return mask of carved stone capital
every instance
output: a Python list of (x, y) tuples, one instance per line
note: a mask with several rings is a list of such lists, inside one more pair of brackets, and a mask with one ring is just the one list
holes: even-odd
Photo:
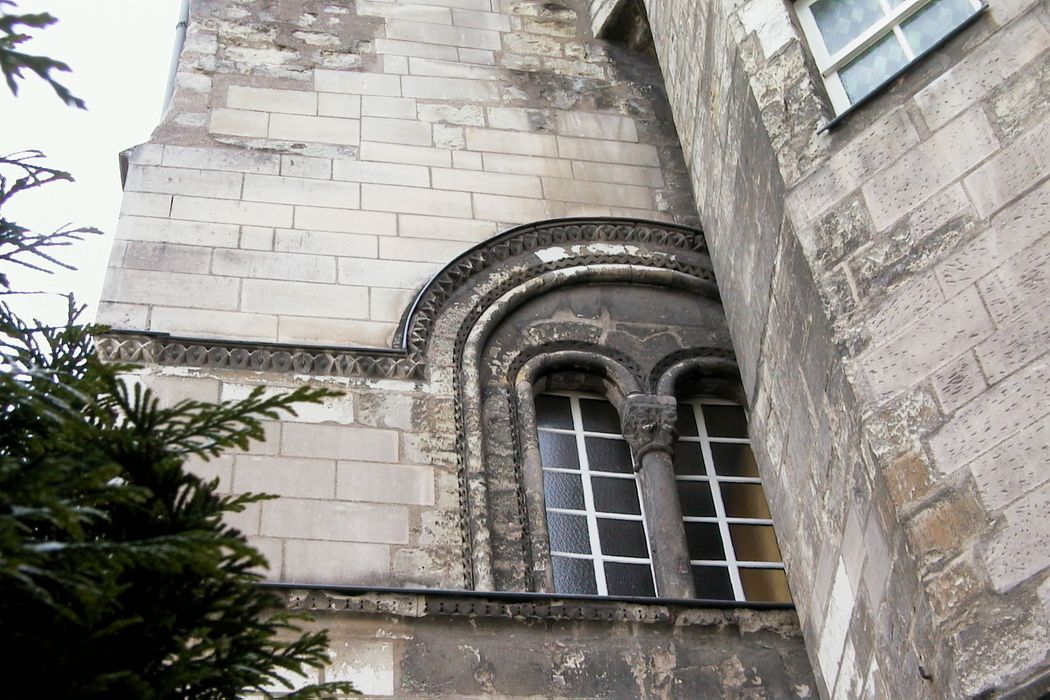
[(663, 451), (672, 455), (676, 437), (677, 403), (673, 396), (634, 394), (626, 397), (622, 426), (623, 435), (630, 445), (634, 453), (636, 470), (641, 468), (642, 458), (646, 453), (653, 451)]

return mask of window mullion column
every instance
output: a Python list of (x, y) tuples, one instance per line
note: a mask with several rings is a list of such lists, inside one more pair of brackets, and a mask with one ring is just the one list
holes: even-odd
[(636, 394), (627, 397), (622, 418), (623, 434), (631, 447), (639, 479), (650, 542), (659, 543), (651, 549), (652, 565), (658, 596), (670, 598), (694, 598), (695, 594), (690, 562), (673, 466), (673, 451), (676, 434), (676, 402), (674, 397)]

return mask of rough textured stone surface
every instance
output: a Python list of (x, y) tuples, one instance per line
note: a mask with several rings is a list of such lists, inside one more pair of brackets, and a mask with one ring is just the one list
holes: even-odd
[[(816, 132), (831, 116), (800, 44), (762, 3), (647, 2), (648, 14), (751, 404), (763, 475), (780, 485), (769, 494), (776, 521), (800, 535), (785, 538), (785, 559), (807, 638), (823, 694), (830, 696), (961, 696), (1008, 689), (1046, 666), (1040, 625), (1008, 627), (973, 612), (978, 608), (1016, 619), (1028, 618), (1033, 605), (1028, 589), (1046, 579), (1041, 522), (1028, 515), (1045, 481), (1036, 475), (1047, 412), (1042, 392), (1047, 325), (1040, 274), (1024, 265), (1040, 260), (1046, 231), (1045, 67), (1050, 46), (1045, 15), (1033, 2), (994, 6), (973, 26), (825, 135)], [(836, 561), (840, 551), (856, 601), (849, 615), (824, 622), (827, 601), (836, 599), (835, 576), (812, 576), (816, 561)], [(880, 561), (881, 575), (858, 584), (857, 559)], [(869, 535), (858, 539), (857, 504), (871, 513)], [(967, 605), (946, 605), (947, 591), (966, 591)], [(1019, 557), (1020, 541), (1040, 551), (1037, 556)]]
[(315, 627), (328, 627), (333, 638), (333, 665), (324, 671), (324, 680), (347, 679), (366, 695), (420, 698), (504, 697), (511, 698), (546, 697), (602, 698), (607, 697), (813, 697), (812, 679), (800, 656), (801, 639), (791, 614), (780, 611), (725, 611), (656, 606), (521, 600), (513, 601), (425, 594), (395, 595), (358, 592), (324, 595), (290, 592), (291, 608), (313, 610)]

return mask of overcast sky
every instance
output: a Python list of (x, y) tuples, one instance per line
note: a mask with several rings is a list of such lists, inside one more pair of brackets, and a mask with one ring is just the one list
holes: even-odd
[[(16, 8), (1, 6), (4, 13), (50, 12), (59, 22), (35, 33), (35, 39), (20, 47), (24, 52), (58, 59), (70, 64), (73, 73), (61, 75), (61, 81), (88, 104), (87, 112), (64, 106), (45, 83), (30, 77), (22, 83), (17, 99), (0, 82), (0, 154), (35, 148), (48, 154), (47, 165), (72, 173), (76, 183), (57, 183), (17, 197), (2, 215), (35, 231), (52, 230), (67, 223), (97, 226), (107, 235), (86, 241), (63, 255), (63, 259), (76, 265), (79, 271), (48, 276), (20, 275), (14, 278), (18, 290), (32, 288), (58, 292), (73, 291), (79, 301), (90, 304), (89, 315), (93, 318), (120, 204), (119, 152), (147, 140), (160, 119), (179, 7), (179, 0), (18, 0)], [(31, 311), (51, 317), (55, 305), (37, 302)]]

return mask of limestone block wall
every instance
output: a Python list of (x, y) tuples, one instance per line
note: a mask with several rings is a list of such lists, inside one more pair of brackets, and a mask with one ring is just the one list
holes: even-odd
[(431, 276), (469, 247), (517, 224), (566, 216), (623, 216), (697, 223), (685, 168), (656, 61), (592, 39), (584, 2), (559, 4), (534, 0), (223, 0), (194, 0), (171, 107), (150, 142), (128, 151), (124, 201), (98, 319), (120, 331), (180, 339), (171, 361), (137, 351), (117, 358), (146, 363), (137, 378), (165, 399), (235, 400), (260, 384), (278, 390), (310, 382), (342, 389), (344, 397), (270, 425), (265, 444), (193, 468), (220, 479), (224, 489), (281, 494), (241, 514), (235, 522), (269, 558), (268, 580), (284, 582), (461, 588), (467, 585), (452, 390), (402, 373), (279, 371), (274, 362), (231, 364), (185, 361), (182, 353), (220, 353), (249, 342), (269, 359), (296, 348), (389, 348), (400, 343), (397, 327), (413, 298)]
[(796, 602), (822, 694), (837, 697), (958, 697), (1044, 684), (1050, 646), (1050, 535), (1043, 515), (1050, 490), (1048, 451), (1047, 284), (1050, 103), (1046, 98), (1050, 29), (1045, 2), (993, 0), (978, 22), (829, 132), (817, 132), (833, 115), (793, 20), (792, 8), (779, 0), (698, 3), (684, 0), (646, 0), (648, 14), (753, 411), (752, 424)]
[(304, 405), (286, 419), (266, 422), (266, 441), (253, 443), (246, 452), (229, 452), (217, 459), (192, 463), (189, 468), (206, 479), (219, 478), (220, 491), (278, 494), (280, 498), (253, 504), (229, 519), (269, 560), (268, 581), (339, 585), (400, 585), (408, 587), (463, 587), (462, 542), (459, 527), (459, 505), (451, 403), (413, 384), (273, 374), (154, 366), (145, 368), (134, 377), (168, 404), (187, 399), (215, 402), (246, 398), (251, 390), (263, 384), (268, 392), (291, 390), (307, 381), (342, 390), (344, 394), (319, 405)]
[(124, 203), (99, 319), (115, 327), (186, 336), (314, 344), (390, 347), (397, 324), (417, 289), (447, 262), (477, 242), (519, 223), (569, 216), (621, 216), (696, 223), (687, 178), (655, 61), (613, 57), (608, 46), (590, 38), (584, 3), (547, 3), (536, 0), (428, 0), (419, 4), (389, 0), (240, 0), (232, 2), (195, 1), (171, 108), (150, 142), (129, 152)]

